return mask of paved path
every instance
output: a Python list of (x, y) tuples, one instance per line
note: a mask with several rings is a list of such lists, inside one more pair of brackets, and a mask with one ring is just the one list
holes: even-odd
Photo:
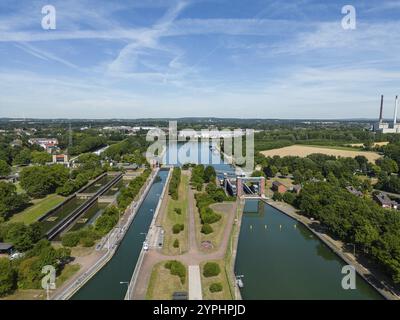
[(188, 270), (189, 290), (189, 300), (202, 300), (202, 290), (201, 281), (200, 266), (198, 265), (189, 265)]
[[(198, 214), (195, 204), (194, 192), (189, 185), (188, 196), (189, 232), (189, 249), (187, 252), (180, 255), (165, 255), (160, 250), (150, 249), (145, 255), (132, 296), (132, 300), (144, 300), (145, 298), (149, 281), (154, 265), (162, 261), (177, 260), (187, 265), (200, 265), (202, 262), (212, 260), (220, 260), (224, 259), (227, 247), (229, 243), (230, 236), (236, 215), (236, 213), (238, 202), (232, 202), (232, 204), (230, 212), (225, 212), (228, 216), (227, 222), (225, 227), (220, 245), (218, 249), (212, 252), (207, 252), (201, 251), (198, 247), (196, 236), (195, 215)], [(170, 197), (165, 197), (162, 205), (164, 210), (161, 211), (157, 221), (162, 221), (162, 215), (166, 214), (167, 200)]]

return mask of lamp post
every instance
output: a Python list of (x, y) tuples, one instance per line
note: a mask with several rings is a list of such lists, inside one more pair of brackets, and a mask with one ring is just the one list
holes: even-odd
[(354, 243), (345, 243), (348, 245), (352, 245), (353, 247), (353, 256), (355, 257), (356, 256), (356, 252), (354, 251), (356, 251), (356, 247)]

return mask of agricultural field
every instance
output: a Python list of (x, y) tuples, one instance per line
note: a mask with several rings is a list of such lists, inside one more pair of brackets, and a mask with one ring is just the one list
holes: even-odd
[(283, 157), (288, 156), (294, 156), (305, 157), (311, 154), (318, 153), (339, 157), (351, 157), (353, 158), (359, 155), (365, 156), (369, 161), (374, 163), (377, 159), (382, 156), (375, 152), (363, 151), (352, 150), (349, 148), (337, 148), (318, 146), (295, 145), (282, 148), (269, 150), (260, 152), (267, 157), (279, 156)]

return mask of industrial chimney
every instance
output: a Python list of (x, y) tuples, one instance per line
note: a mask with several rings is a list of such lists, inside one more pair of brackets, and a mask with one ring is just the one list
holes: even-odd
[(395, 103), (394, 115), (393, 124), (393, 128), (395, 128), (397, 120), (398, 103), (398, 97), (396, 94)]
[(381, 95), (381, 100), (380, 111), (379, 122), (382, 123), (383, 117), (383, 105), (384, 95)]

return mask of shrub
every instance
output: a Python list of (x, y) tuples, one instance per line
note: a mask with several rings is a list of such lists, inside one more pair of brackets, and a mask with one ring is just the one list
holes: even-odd
[(176, 234), (177, 234), (184, 230), (184, 225), (182, 224), (175, 224), (172, 228), (173, 233)]
[(282, 201), (283, 197), (281, 193), (278, 192), (274, 192), (272, 199), (275, 201)]
[(219, 275), (221, 271), (220, 268), (219, 264), (214, 262), (208, 262), (204, 265), (203, 274), (206, 277), (211, 277)]
[(176, 214), (181, 215), (182, 213), (182, 212), (181, 208), (175, 208), (174, 210)]
[(184, 265), (180, 262), (175, 260), (172, 260), (165, 263), (165, 268), (169, 269), (171, 274), (179, 276), (180, 279), (182, 284), (186, 283), (185, 282), (186, 274), (186, 269)]
[(294, 193), (290, 192), (286, 192), (283, 196), (283, 201), (289, 204), (293, 205), (296, 199), (296, 195)]
[(210, 224), (204, 224), (201, 229), (201, 232), (204, 234), (209, 234), (213, 232), (213, 229)]
[(209, 288), (210, 292), (214, 293), (217, 292), (221, 292), (223, 289), (223, 287), (221, 283), (212, 283)]
[(95, 241), (95, 239), (91, 237), (85, 237), (80, 240), (80, 244), (84, 247), (92, 247), (94, 245)]
[(200, 217), (203, 224), (211, 224), (216, 222), (220, 220), (221, 219), (221, 215), (212, 210), (212, 209), (208, 207), (203, 209), (200, 212)]
[(80, 241), (80, 236), (78, 232), (69, 232), (62, 236), (62, 245), (66, 247), (73, 247), (77, 246)]
[(179, 248), (179, 244), (180, 246), (179, 241), (180, 240), (176, 239), (175, 240), (173, 243), (173, 247), (175, 248)]

